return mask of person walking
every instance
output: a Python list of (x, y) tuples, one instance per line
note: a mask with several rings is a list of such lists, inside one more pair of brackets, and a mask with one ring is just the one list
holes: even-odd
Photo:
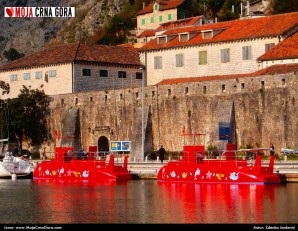
[(275, 147), (274, 147), (273, 143), (271, 143), (270, 148), (270, 156), (274, 156), (275, 150), (274, 152)]
[(164, 150), (163, 146), (162, 144), (158, 152), (159, 158), (161, 162), (162, 164), (164, 159), (164, 158), (166, 150), (165, 152), (165, 148)]

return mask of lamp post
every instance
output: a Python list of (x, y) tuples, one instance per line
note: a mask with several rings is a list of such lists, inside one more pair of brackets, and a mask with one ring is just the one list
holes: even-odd
[(142, 75), (142, 157), (144, 161), (145, 157), (144, 155), (145, 151), (145, 146), (144, 148), (145, 143), (143, 142), (145, 142), (144, 125), (144, 113), (145, 107), (144, 103), (145, 105), (144, 98), (144, 93), (145, 77), (146, 72), (145, 70), (145, 66), (143, 66), (139, 69), (142, 70), (143, 74)]

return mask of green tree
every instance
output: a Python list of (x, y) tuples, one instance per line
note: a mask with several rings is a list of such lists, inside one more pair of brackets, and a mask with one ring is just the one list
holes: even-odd
[(205, 13), (203, 13), (209, 20), (209, 18), (216, 19), (214, 18), (218, 17), (218, 13), (223, 6), (225, 2), (225, 0), (197, 0), (198, 7)]
[(9, 94), (10, 90), (10, 85), (9, 84), (5, 82), (0, 80), (0, 89), (2, 89), (2, 95), (7, 94)]
[(278, 14), (292, 12), (298, 11), (298, 1), (296, 0), (272, 0), (272, 4), (273, 12), (274, 14)]
[[(111, 17), (109, 21), (105, 26), (100, 32), (100, 37), (97, 42), (99, 44), (112, 45), (116, 45), (128, 42), (130, 35), (130, 30), (136, 28), (136, 15), (138, 11), (142, 9), (143, 0), (132, 0), (128, 1), (123, 1), (125, 2), (122, 8), (121, 12), (120, 12), (112, 17)], [(146, 1), (148, 5), (149, 2)]]
[(23, 140), (26, 140), (29, 145), (34, 146), (38, 146), (47, 140), (48, 136), (48, 131), (46, 119), (50, 113), (49, 106), (51, 99), (49, 96), (47, 96), (42, 88), (43, 86), (39, 89), (33, 89), (23, 86), (23, 89), (20, 90), (20, 93), (17, 98), (8, 99), (7, 103), (9, 112), (9, 122), (10, 140), (17, 140), (21, 144)]
[(9, 50), (5, 50), (3, 53), (4, 57), (9, 61), (12, 61), (23, 57), (24, 55), (23, 53), (19, 53), (15, 48), (10, 48)]
[(225, 21), (238, 19), (240, 14), (241, 9), (240, 8), (241, 0), (226, 0), (223, 5), (218, 14), (218, 21)]
[[(7, 105), (5, 101), (0, 99), (0, 135), (0, 139), (9, 137), (8, 136), (8, 116), (7, 111), (8, 113), (7, 106)], [(10, 90), (10, 86), (9, 84), (5, 82), (0, 80), (0, 89), (2, 89), (2, 95), (7, 94), (9, 94)]]

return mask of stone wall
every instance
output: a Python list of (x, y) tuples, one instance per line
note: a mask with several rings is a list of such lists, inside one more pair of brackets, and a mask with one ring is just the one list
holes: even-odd
[[(219, 148), (224, 148), (225, 141), (219, 141), (218, 130), (219, 122), (232, 122), (233, 132), (233, 139), (239, 148), (248, 146), (269, 148), (270, 142), (274, 143), (278, 153), (282, 147), (298, 148), (298, 131), (298, 73), (288, 73), (287, 74), (252, 77), (183, 83), (179, 84), (152, 86), (145, 87), (144, 96), (145, 106), (142, 112), (142, 88), (129, 88), (110, 91), (100, 91), (54, 96), (54, 100), (51, 106), (51, 117), (49, 118), (50, 132), (54, 141), (47, 147), (47, 151), (53, 150), (54, 145), (63, 145), (63, 140), (71, 139), (76, 146), (83, 145), (86, 150), (90, 146), (100, 146), (101, 137), (106, 137), (108, 141), (128, 140), (132, 142), (130, 156), (137, 159), (144, 159), (142, 152), (142, 113), (144, 113), (145, 154), (163, 144), (167, 151), (181, 151), (183, 144), (195, 144), (215, 145)], [(202, 133), (207, 134), (194, 140), (189, 136), (181, 136), (183, 127), (186, 134)], [(78, 115), (75, 120), (74, 115)], [(77, 113), (72, 112), (74, 109)]]

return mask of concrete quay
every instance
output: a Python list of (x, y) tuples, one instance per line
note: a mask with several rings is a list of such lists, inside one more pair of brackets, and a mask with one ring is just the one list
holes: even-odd
[[(128, 170), (139, 179), (157, 179), (157, 175), (159, 170), (163, 165), (167, 163), (165, 160), (163, 164), (157, 161), (140, 161), (138, 162), (128, 162)], [(274, 172), (279, 174), (283, 183), (288, 182), (297, 182), (298, 184), (298, 161), (280, 161), (276, 160), (274, 166)], [(264, 159), (263, 164), (265, 166), (269, 164), (269, 161), (265, 160)], [(253, 163), (248, 162), (252, 165)]]

